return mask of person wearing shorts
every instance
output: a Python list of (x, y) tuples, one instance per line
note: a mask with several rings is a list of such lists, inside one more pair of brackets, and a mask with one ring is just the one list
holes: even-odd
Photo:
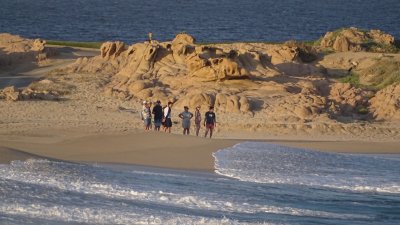
[(203, 137), (207, 137), (208, 133), (210, 133), (210, 138), (212, 138), (213, 131), (216, 126), (216, 116), (214, 112), (214, 107), (212, 106), (210, 106), (209, 111), (205, 113), (204, 126), (206, 127), (205, 136)]

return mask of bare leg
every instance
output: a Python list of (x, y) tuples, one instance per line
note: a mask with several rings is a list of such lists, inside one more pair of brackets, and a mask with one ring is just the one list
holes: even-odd
[(206, 129), (204, 137), (207, 137), (209, 129), (207, 126)]
[(213, 130), (213, 128), (210, 128), (210, 138), (212, 138)]
[(200, 125), (196, 125), (196, 136), (199, 136)]

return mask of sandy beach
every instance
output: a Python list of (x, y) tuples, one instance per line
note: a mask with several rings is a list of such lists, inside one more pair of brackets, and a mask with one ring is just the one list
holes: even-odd
[(57, 0), (48, 5), (46, 1), (2, 1), (0, 15), (0, 224), (55, 224), (60, 225), (93, 224), (214, 225), (291, 224), (400, 224), (400, 39), (400, 27), (392, 21), (400, 21), (400, 1), (391, 0), (373, 1), (361, 5), (358, 1), (273, 1), (110, 1), (105, 0), (87, 1)]
[[(33, 157), (40, 157), (77, 162), (134, 164), (167, 168), (214, 171), (214, 161), (212, 153), (245, 141), (259, 141), (315, 150), (345, 153), (400, 153), (400, 127), (397, 119), (399, 114), (396, 98), (399, 88), (393, 86), (376, 93), (376, 97), (370, 98), (373, 93), (331, 80), (334, 73), (349, 67), (349, 62), (358, 62), (357, 70), (361, 72), (374, 65), (376, 57), (389, 57), (400, 61), (399, 54), (385, 55), (369, 52), (338, 52), (314, 59), (319, 63), (308, 64), (298, 55), (302, 47), (285, 44), (239, 43), (211, 45), (207, 47), (196, 44), (194, 37), (187, 34), (179, 34), (170, 42), (161, 43), (156, 41), (135, 44), (129, 47), (121, 42), (105, 42), (99, 50), (74, 47), (46, 46), (44, 41), (26, 39), (4, 33), (2, 45), (7, 50), (2, 53), (3, 60), (10, 63), (0, 72), (0, 87), (15, 86), (2, 91), (4, 101), (0, 101), (0, 163), (8, 163), (13, 160), (23, 160)], [(215, 105), (218, 121), (213, 140), (181, 135), (181, 122), (178, 116), (184, 105), (188, 105), (193, 113), (194, 106), (201, 105), (203, 115), (209, 105)], [(172, 114), (173, 127), (172, 134), (149, 132), (144, 134), (140, 117), (142, 100), (154, 101), (159, 99), (165, 104), (168, 99), (174, 102)], [(261, 55), (249, 56), (255, 52), (263, 52), (271, 57), (267, 63)], [(225, 62), (228, 52), (238, 59)], [(190, 48), (193, 54), (181, 53), (181, 48)], [(389, 102), (390, 107), (383, 107), (380, 102)], [(391, 38), (379, 32), (377, 37)], [(363, 115), (359, 110), (371, 110)], [(347, 32), (360, 32), (350, 28)], [(327, 68), (321, 73), (320, 66)], [(238, 57), (239, 52), (248, 52)], [(16, 57), (16, 52), (25, 57)], [(18, 41), (19, 45), (8, 44)], [(172, 53), (167, 51), (171, 44)], [(304, 76), (312, 73), (316, 76)], [(215, 73), (213, 78), (208, 75)]]
[[(25, 160), (29, 158), (35, 158), (44, 157), (54, 159), (77, 162), (130, 164), (179, 169), (214, 171), (214, 161), (212, 153), (221, 149), (230, 147), (238, 143), (251, 140), (227, 139), (207, 139), (199, 137), (151, 132), (133, 132), (135, 133), (103, 134), (80, 137), (70, 138), (62, 140), (55, 138), (26, 137), (21, 138), (17, 141), (9, 141), (2, 139), (0, 151), (0, 163), (8, 163), (12, 160)], [(351, 153), (367, 153), (380, 154), (391, 153), (400, 154), (399, 146), (400, 142), (377, 142), (349, 141), (275, 140), (252, 140), (266, 142), (282, 145), (330, 152)]]

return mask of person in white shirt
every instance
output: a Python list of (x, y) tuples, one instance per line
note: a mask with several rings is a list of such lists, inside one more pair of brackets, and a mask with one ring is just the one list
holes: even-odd
[(172, 122), (171, 118), (172, 110), (172, 102), (168, 102), (168, 104), (164, 109), (163, 111), (164, 113), (163, 123), (164, 127), (164, 131), (167, 132), (171, 133)]

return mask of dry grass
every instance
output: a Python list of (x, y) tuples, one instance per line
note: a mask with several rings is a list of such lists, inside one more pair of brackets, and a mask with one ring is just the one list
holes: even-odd
[(374, 87), (379, 90), (394, 83), (400, 82), (400, 62), (392, 59), (379, 59), (375, 64), (369, 67), (363, 71), (360, 75), (361, 76), (368, 76), (368, 85)]

